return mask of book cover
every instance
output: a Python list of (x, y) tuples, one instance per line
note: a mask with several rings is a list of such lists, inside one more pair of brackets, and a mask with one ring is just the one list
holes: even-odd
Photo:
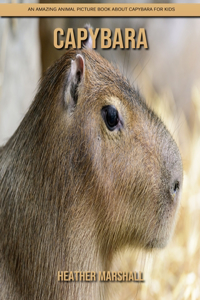
[(199, 48), (200, 4), (175, 1), (163, 3), (139, 1), (122, 3), (77, 3), (41, 1), (1, 1), (0, 6), (0, 196), (1, 205), (0, 299), (142, 299), (200, 299), (200, 237), (199, 233), (200, 197), (199, 151), (200, 105), (200, 75)]

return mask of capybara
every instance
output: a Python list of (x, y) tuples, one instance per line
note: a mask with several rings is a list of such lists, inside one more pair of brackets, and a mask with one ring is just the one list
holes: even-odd
[(0, 287), (0, 299), (18, 300), (59, 299), (75, 300), (79, 299), (106, 300), (105, 284), (97, 280), (93, 282), (80, 281), (60, 282), (58, 278), (58, 271), (68, 271), (97, 272), (109, 269), (110, 261), (115, 252), (126, 246), (141, 249), (164, 248), (173, 231), (180, 199), (182, 184), (182, 161), (177, 145), (161, 120), (147, 105), (140, 95), (119, 70), (89, 47), (89, 41), (81, 50), (70, 49), (51, 67), (47, 70), (41, 81), (39, 89), (31, 106), (15, 133), (0, 150)]

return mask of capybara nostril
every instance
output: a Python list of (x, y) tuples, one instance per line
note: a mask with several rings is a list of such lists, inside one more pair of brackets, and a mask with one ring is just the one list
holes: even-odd
[(176, 202), (177, 196), (177, 195), (179, 192), (180, 188), (180, 184), (179, 180), (175, 180), (170, 187), (170, 192), (172, 196), (174, 202), (175, 200)]

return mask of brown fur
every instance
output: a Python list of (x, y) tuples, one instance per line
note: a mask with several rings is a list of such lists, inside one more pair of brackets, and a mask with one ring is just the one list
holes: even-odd
[[(178, 149), (173, 139), (161, 121), (147, 106), (134, 89), (119, 71), (94, 51), (87, 49), (79, 50), (85, 59), (85, 75), (78, 88), (78, 102), (73, 112), (69, 115), (63, 101), (71, 62), (76, 56), (76, 50), (70, 50), (49, 68), (41, 82), (40, 88), (31, 107), (17, 130), (0, 152), (0, 209), (1, 213), (0, 226), (0, 286), (0, 299), (18, 300), (43, 299), (105, 299), (103, 283), (90, 283), (80, 282), (62, 283), (57, 281), (57, 271), (67, 270), (92, 271), (109, 270), (109, 259), (115, 251), (125, 246), (130, 246), (148, 249), (165, 246), (172, 233), (179, 200), (179, 190), (173, 198), (169, 188), (176, 179), (182, 186), (182, 164)], [(121, 131), (109, 131), (101, 115), (101, 107), (113, 104), (123, 118), (124, 124)]]

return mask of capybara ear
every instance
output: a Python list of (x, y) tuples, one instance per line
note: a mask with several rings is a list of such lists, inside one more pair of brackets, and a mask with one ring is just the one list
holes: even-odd
[(87, 38), (86, 40), (82, 42), (82, 47), (84, 46), (90, 49), (92, 49), (92, 40), (89, 29), (91, 29), (89, 28), (93, 29), (91, 25), (90, 27), (90, 24), (85, 24), (84, 28), (87, 30)]
[(85, 61), (82, 55), (81, 54), (77, 54), (75, 60), (71, 60), (71, 64), (70, 71), (68, 78), (68, 84), (67, 89), (65, 95), (65, 102), (69, 113), (73, 112), (78, 100), (79, 93), (78, 92), (78, 88), (80, 84), (83, 80), (84, 79), (85, 65)]

